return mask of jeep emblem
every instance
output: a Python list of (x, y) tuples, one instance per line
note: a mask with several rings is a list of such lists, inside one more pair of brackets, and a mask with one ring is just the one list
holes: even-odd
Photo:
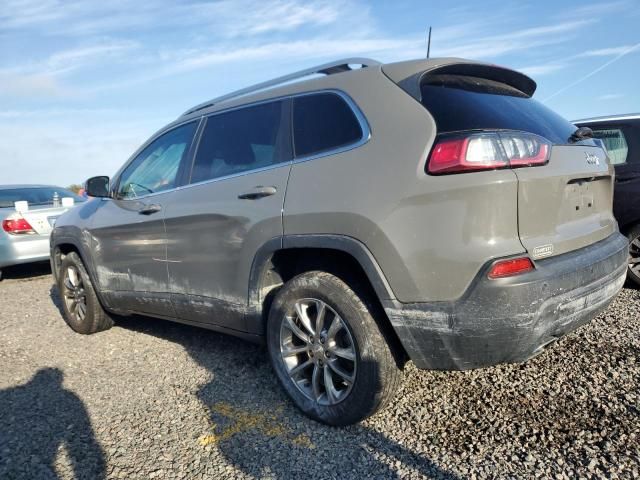
[(600, 164), (599, 159), (597, 155), (591, 154), (587, 152), (585, 152), (586, 163), (590, 165), (598, 165)]

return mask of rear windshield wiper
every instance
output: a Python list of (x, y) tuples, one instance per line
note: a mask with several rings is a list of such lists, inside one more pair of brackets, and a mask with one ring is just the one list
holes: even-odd
[(574, 143), (585, 139), (589, 139), (593, 138), (593, 134), (592, 130), (588, 127), (578, 127), (572, 134), (568, 139), (569, 143)]

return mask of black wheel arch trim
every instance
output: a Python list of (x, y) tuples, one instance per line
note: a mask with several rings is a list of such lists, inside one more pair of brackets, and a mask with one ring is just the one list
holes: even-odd
[(69, 245), (73, 246), (83, 263), (92, 283), (95, 292), (101, 304), (109, 308), (109, 304), (104, 296), (98, 287), (97, 278), (93, 263), (89, 260), (90, 256), (86, 254), (85, 249), (81, 243), (75, 237), (69, 236), (56, 236), (54, 239), (52, 236), (50, 250), (52, 265), (52, 271), (54, 275), (54, 278), (57, 282), (57, 272), (55, 272), (53, 262), (55, 249), (63, 245)]
[(312, 248), (334, 250), (349, 254), (359, 263), (383, 306), (388, 307), (397, 306), (397, 300), (383, 272), (375, 258), (366, 246), (355, 238), (343, 235), (329, 234), (296, 234), (273, 238), (262, 245), (255, 254), (252, 264), (249, 277), (247, 327), (252, 332), (261, 333), (264, 326), (262, 307), (262, 298), (260, 288), (261, 276), (274, 254), (279, 251), (291, 249)]

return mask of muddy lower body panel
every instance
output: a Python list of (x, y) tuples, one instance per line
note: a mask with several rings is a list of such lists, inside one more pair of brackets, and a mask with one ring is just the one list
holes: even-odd
[(617, 233), (604, 240), (579, 250), (537, 262), (535, 271), (514, 277), (491, 280), (487, 278), (488, 264), (480, 272), (463, 297), (453, 302), (403, 304), (385, 308), (397, 333), (407, 352), (418, 368), (445, 370), (464, 370), (504, 363), (522, 362), (540, 353), (545, 346), (589, 321), (606, 308), (622, 287), (625, 280), (628, 254), (628, 243), (625, 237)]

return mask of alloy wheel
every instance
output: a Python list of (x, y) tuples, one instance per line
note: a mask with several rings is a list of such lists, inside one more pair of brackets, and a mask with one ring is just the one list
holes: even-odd
[(346, 324), (333, 308), (321, 300), (306, 297), (295, 302), (292, 315), (286, 315), (282, 322), (280, 332), (280, 353), (290, 379), (305, 396), (323, 406), (334, 405), (344, 400), (352, 390), (355, 380), (357, 365), (357, 356), (355, 342)]
[(69, 265), (64, 273), (63, 288), (63, 295), (65, 304), (70, 315), (77, 321), (83, 321), (86, 315), (87, 307), (86, 294), (83, 282), (79, 272), (77, 268)]

